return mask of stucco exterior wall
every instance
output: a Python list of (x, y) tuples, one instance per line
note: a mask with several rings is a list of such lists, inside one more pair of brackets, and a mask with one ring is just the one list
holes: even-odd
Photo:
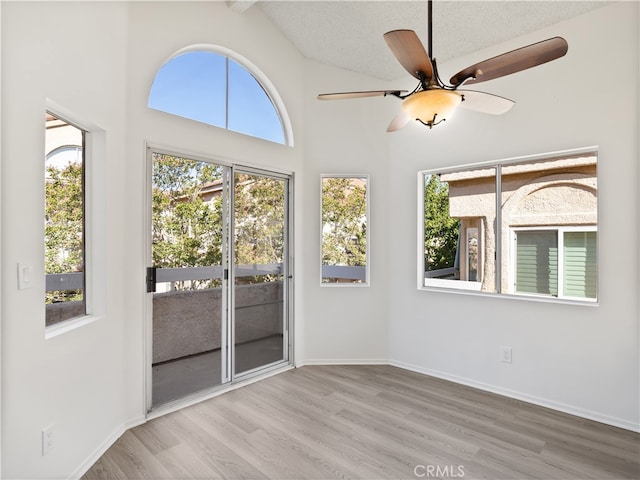
[[(597, 225), (597, 158), (595, 154), (568, 158), (556, 158), (501, 166), (501, 201), (502, 263), (501, 292), (509, 292), (513, 281), (510, 276), (512, 228), (527, 227)], [(466, 232), (468, 228), (479, 228), (479, 249), (482, 253), (481, 291), (496, 292), (495, 264), (496, 260), (496, 168), (481, 168), (441, 175), (441, 180), (449, 184), (449, 198), (450, 216), (461, 220), (460, 264), (460, 280), (468, 280), (466, 260), (467, 255)]]
[[(154, 294), (153, 305), (153, 364), (221, 348), (221, 333), (222, 289), (216, 288), (203, 290), (166, 292)], [(281, 282), (235, 286), (235, 343), (239, 344), (278, 334), (283, 334), (283, 282)]]

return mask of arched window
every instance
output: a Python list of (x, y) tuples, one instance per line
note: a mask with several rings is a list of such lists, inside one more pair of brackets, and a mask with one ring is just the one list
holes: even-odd
[(219, 53), (208, 50), (191, 50), (173, 57), (163, 65), (156, 75), (150, 92), (148, 106), (153, 109), (282, 144), (290, 143), (289, 136), (283, 124), (283, 120), (278, 108), (274, 104), (273, 96), (265, 86), (266, 78), (262, 76), (262, 82), (245, 66), (232, 58), (229, 52)]
[(83, 147), (79, 145), (63, 145), (55, 148), (45, 156), (45, 166), (53, 165), (58, 168), (63, 167), (71, 163), (79, 163), (82, 161)]

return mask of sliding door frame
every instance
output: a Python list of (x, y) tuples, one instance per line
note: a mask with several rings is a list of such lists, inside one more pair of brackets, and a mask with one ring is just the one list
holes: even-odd
[[(153, 356), (153, 296), (144, 291), (144, 313), (143, 358), (144, 396), (145, 411), (148, 418), (157, 408), (171, 410), (190, 403), (212, 397), (238, 384), (260, 376), (264, 376), (294, 365), (294, 262), (294, 213), (294, 173), (285, 170), (251, 166), (192, 152), (186, 149), (169, 147), (147, 141), (145, 159), (144, 220), (144, 267), (152, 266), (152, 199), (152, 182), (153, 152), (222, 166), (228, 169), (228, 181), (224, 182), (223, 205), (223, 230), (227, 240), (223, 245), (223, 266), (228, 272), (228, 278), (223, 283), (222, 299), (224, 303), (222, 312), (227, 318), (227, 322), (223, 321), (221, 334), (225, 340), (227, 350), (223, 353), (221, 375), (223, 383), (208, 390), (193, 394), (165, 405), (153, 406), (152, 392), (153, 388), (152, 364)], [(259, 368), (235, 375), (233, 348), (233, 336), (235, 323), (233, 287), (235, 283), (234, 264), (234, 202), (234, 181), (236, 172), (259, 175), (285, 181), (285, 270), (283, 274), (284, 289), (283, 300), (284, 319), (283, 324), (283, 361), (265, 368)]]
[[(235, 354), (231, 356), (231, 383), (238, 382), (276, 370), (293, 363), (293, 329), (292, 314), (294, 309), (293, 302), (293, 202), (293, 174), (240, 165), (233, 165), (231, 172), (230, 213), (231, 233), (234, 237), (235, 215), (235, 180), (236, 174), (247, 174), (270, 178), (284, 182), (285, 186), (284, 238), (283, 287), (283, 360), (275, 364), (257, 368), (236, 374), (235, 365)], [(234, 254), (235, 238), (231, 238), (229, 244), (229, 264), (230, 268), (228, 293), (229, 297), (228, 305), (230, 315), (228, 345), (235, 347), (236, 310), (235, 305), (235, 259)]]

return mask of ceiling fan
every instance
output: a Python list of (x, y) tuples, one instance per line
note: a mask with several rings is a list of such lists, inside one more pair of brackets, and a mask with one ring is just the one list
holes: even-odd
[(511, 74), (549, 62), (565, 55), (569, 49), (565, 38), (555, 37), (536, 43), (493, 57), (470, 66), (452, 76), (447, 85), (440, 79), (432, 47), (432, 0), (428, 0), (428, 54), (415, 32), (411, 30), (393, 30), (384, 34), (384, 38), (392, 53), (403, 67), (420, 82), (409, 94), (407, 90), (377, 90), (320, 94), (318, 100), (332, 100), (391, 95), (403, 100), (401, 112), (389, 123), (387, 131), (391, 132), (403, 128), (410, 120), (414, 119), (430, 128), (446, 120), (459, 105), (465, 108), (485, 113), (497, 115), (505, 113), (516, 103), (511, 100), (484, 92), (459, 89), (463, 84), (467, 85), (483, 82)]

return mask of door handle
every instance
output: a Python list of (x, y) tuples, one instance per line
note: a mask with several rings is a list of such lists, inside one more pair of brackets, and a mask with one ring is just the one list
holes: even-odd
[(152, 293), (156, 292), (156, 267), (148, 267), (146, 270), (146, 289), (147, 293)]

